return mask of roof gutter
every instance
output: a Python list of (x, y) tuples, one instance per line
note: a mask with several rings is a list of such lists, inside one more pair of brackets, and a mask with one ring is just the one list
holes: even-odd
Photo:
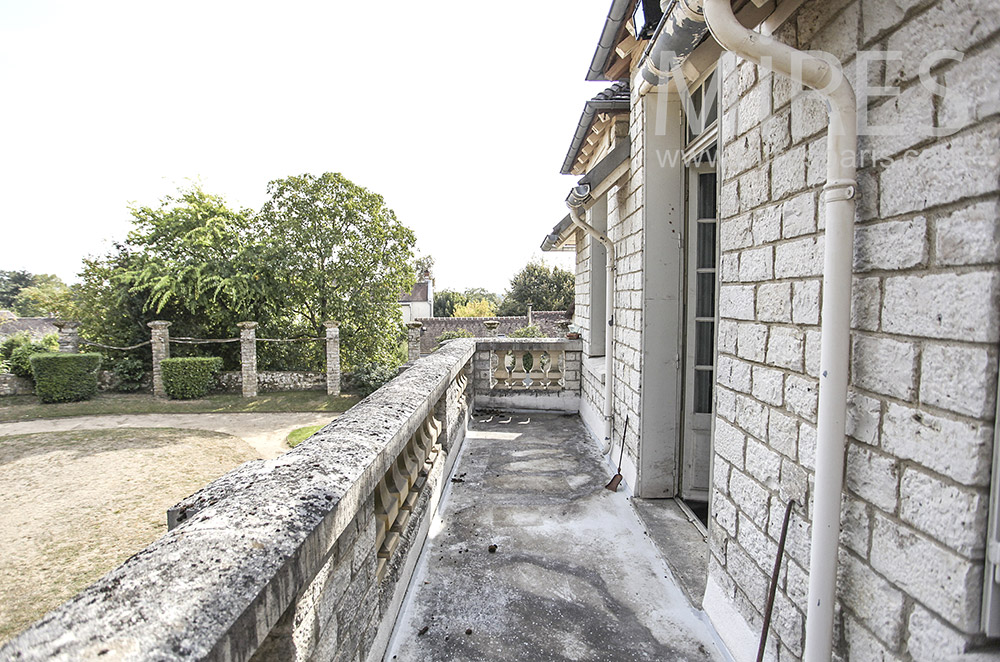
[(614, 302), (616, 267), (615, 246), (605, 233), (599, 231), (583, 219), (584, 204), (590, 200), (591, 184), (583, 183), (571, 189), (566, 201), (570, 211), (570, 220), (578, 227), (586, 232), (603, 245), (606, 250), (607, 283), (606, 290), (606, 310), (608, 327), (605, 337), (605, 371), (603, 417), (604, 421), (604, 442), (603, 451), (606, 455), (611, 449), (613, 428), (612, 406), (614, 375), (613, 365), (614, 335)]
[(702, 0), (673, 0), (661, 19), (654, 38), (647, 47), (638, 69), (641, 80), (637, 91), (640, 96), (644, 96), (655, 86), (666, 80), (671, 70), (680, 66), (701, 42), (708, 31), (708, 28), (702, 8)]
[(586, 77), (587, 81), (597, 81), (604, 80), (604, 72), (611, 53), (616, 45), (615, 41), (622, 24), (626, 18), (628, 9), (631, 4), (630, 0), (613, 0), (596, 50)]
[(846, 424), (855, 208), (857, 136), (855, 94), (836, 58), (819, 56), (797, 50), (768, 36), (749, 30), (739, 23), (728, 0), (705, 0), (705, 14), (712, 34), (723, 47), (758, 65), (766, 59), (769, 70), (798, 80), (821, 93), (827, 101), (829, 112), (827, 143), (827, 179), (824, 189), (826, 223), (822, 296), (820, 370), (815, 483), (805, 647), (803, 658), (804, 662), (829, 662), (832, 657), (834, 611), (836, 591)]

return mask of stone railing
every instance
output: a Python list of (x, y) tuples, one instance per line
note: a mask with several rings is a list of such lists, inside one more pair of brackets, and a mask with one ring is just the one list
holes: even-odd
[[(0, 660), (115, 659), (127, 660), (188, 659), (229, 661), (310, 660), (380, 661), (444, 487), (463, 443), (472, 407), (565, 410), (579, 400), (580, 341), (533, 339), (518, 340), (456, 339), (421, 360), (287, 454), (272, 460), (247, 462), (168, 510), (168, 533), (0, 648)], [(491, 357), (507, 351), (527, 353), (541, 361), (543, 353), (559, 369), (558, 386), (501, 386), (489, 368)]]
[(562, 411), (579, 411), (582, 359), (582, 343), (578, 340), (547, 338), (512, 339), (507, 338), (478, 339), (474, 376), (477, 407), (503, 409), (544, 409)]

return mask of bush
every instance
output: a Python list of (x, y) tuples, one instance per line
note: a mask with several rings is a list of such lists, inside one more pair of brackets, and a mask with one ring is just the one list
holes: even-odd
[(456, 330), (444, 332), (436, 338), (436, 343), (439, 345), (446, 341), (458, 338), (471, 338), (475, 335), (466, 329), (461, 328)]
[(0, 344), (0, 367), (2, 372), (10, 371), (19, 376), (30, 379), (32, 375), (29, 357), (33, 354), (57, 351), (58, 347), (57, 334), (48, 334), (39, 341), (35, 341), (33, 337), (26, 331), (22, 331), (5, 338)]
[(97, 391), (97, 372), (101, 364), (101, 356), (97, 353), (72, 354), (68, 353), (46, 353), (35, 353), (30, 356), (30, 365), (35, 382), (35, 392), (43, 403), (69, 402), (90, 399)]
[(133, 392), (138, 390), (143, 386), (142, 382), (146, 374), (145, 364), (138, 358), (131, 356), (124, 356), (116, 360), (112, 370), (115, 378), (116, 386), (116, 390), (123, 392)]
[(356, 391), (363, 397), (367, 396), (395, 377), (399, 373), (396, 367), (382, 364), (370, 363), (356, 368), (352, 377), (351, 382), (352, 388)]
[(174, 399), (191, 399), (205, 396), (213, 384), (215, 377), (222, 368), (222, 359), (217, 357), (187, 357), (164, 359), (161, 363), (161, 375), (167, 395)]
[(512, 331), (508, 336), (512, 338), (532, 338), (545, 337), (538, 326), (534, 324), (531, 324)]
[(32, 379), (32, 370), (30, 362), (31, 356), (46, 353), (51, 353), (53, 348), (40, 343), (31, 343), (29, 344), (21, 345), (13, 349), (9, 360), (11, 372), (20, 377)]

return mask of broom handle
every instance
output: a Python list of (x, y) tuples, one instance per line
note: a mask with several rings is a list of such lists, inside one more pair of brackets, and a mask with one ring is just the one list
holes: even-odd
[(628, 417), (626, 417), (626, 421), (623, 433), (621, 450), (620, 457), (617, 470), (617, 474), (621, 474), (621, 467), (623, 459), (624, 450), (625, 444), (625, 439), (627, 434), (628, 422)]

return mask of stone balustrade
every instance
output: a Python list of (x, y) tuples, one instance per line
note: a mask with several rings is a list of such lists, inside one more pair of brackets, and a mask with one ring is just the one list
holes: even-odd
[[(570, 411), (579, 398), (581, 345), (578, 340), (512, 339), (454, 339), (411, 367), (290, 452), (273, 460), (249, 462), (213, 482), (168, 510), (168, 533), (0, 648), (0, 659), (191, 659), (227, 661), (310, 660), (381, 660), (424, 540), (465, 435), (471, 409), (501, 407)], [(500, 384), (489, 360), (506, 352), (527, 354), (540, 365), (527, 367), (527, 376), (540, 371), (560, 383), (535, 387)], [(552, 363), (547, 374), (541, 366), (544, 357)]]

